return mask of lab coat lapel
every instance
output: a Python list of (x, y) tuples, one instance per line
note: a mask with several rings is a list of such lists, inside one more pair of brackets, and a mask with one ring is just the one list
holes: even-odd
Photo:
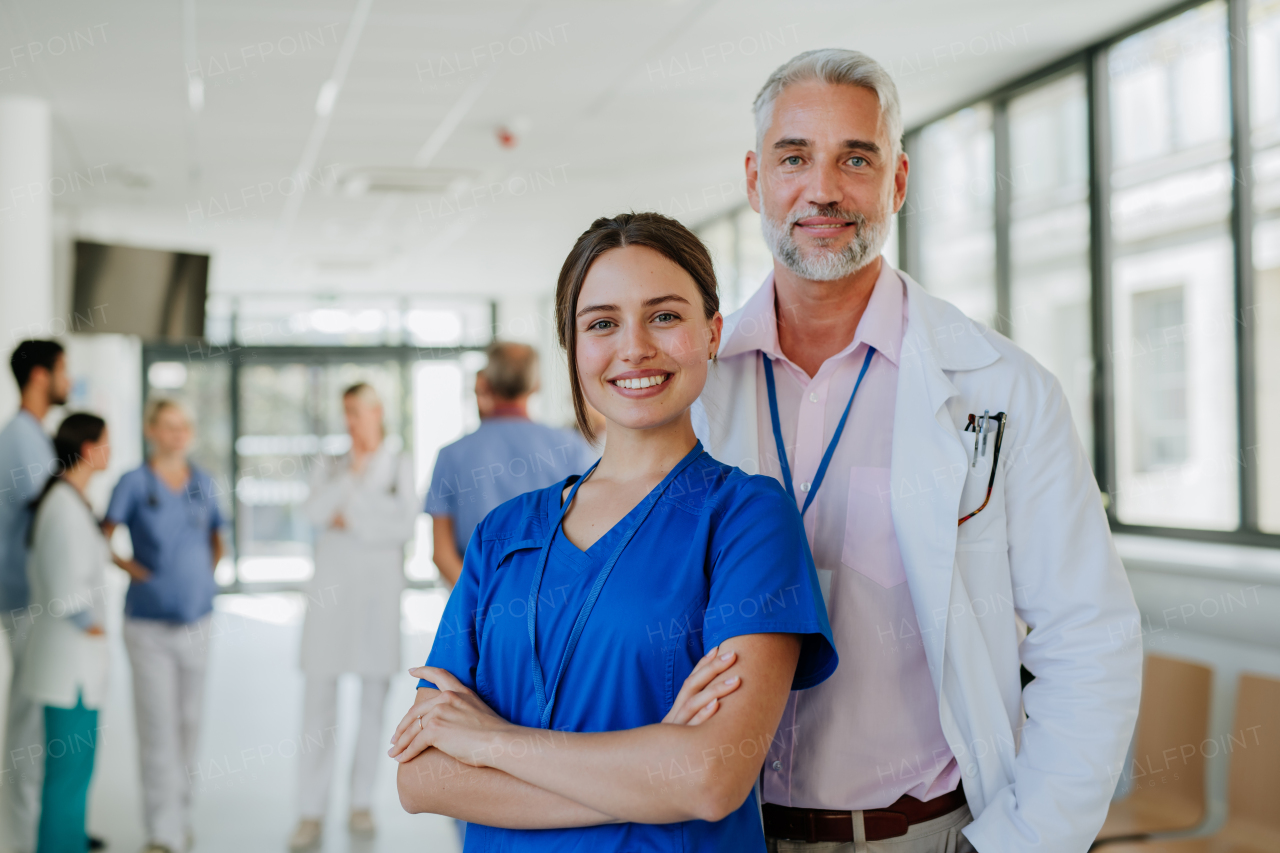
[(907, 285), (908, 315), (900, 358), (891, 461), (891, 510), (902, 559), (935, 689), (940, 696), (945, 643), (957, 541), (957, 522), (968, 457), (946, 403), (960, 392), (944, 371), (982, 367), (996, 359), (995, 350), (983, 339), (984, 330), (964, 317), (955, 307), (929, 295), (905, 274), (901, 274)]

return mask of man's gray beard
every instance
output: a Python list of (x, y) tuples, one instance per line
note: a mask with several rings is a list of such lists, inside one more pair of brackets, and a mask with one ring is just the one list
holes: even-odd
[(792, 215), (784, 227), (765, 214), (761, 216), (763, 236), (773, 255), (798, 276), (810, 281), (833, 281), (849, 276), (871, 263), (880, 253), (887, 239), (890, 230), (888, 217), (870, 224), (861, 213), (841, 214), (857, 225), (854, 239), (841, 250), (815, 249), (811, 257), (805, 257), (792, 235), (792, 227), (798, 220), (812, 216), (831, 215), (814, 209)]

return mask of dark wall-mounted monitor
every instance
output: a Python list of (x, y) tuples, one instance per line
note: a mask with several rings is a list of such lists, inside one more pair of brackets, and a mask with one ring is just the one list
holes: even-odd
[(95, 317), (92, 331), (138, 335), (148, 341), (174, 341), (203, 338), (209, 255), (202, 255), (78, 241), (75, 248), (74, 309), (79, 316)]

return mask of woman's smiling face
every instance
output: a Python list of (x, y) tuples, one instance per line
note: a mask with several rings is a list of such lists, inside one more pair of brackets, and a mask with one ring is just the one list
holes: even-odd
[(700, 291), (689, 273), (660, 253), (645, 246), (634, 245), (608, 250), (596, 259), (583, 281), (574, 315), (577, 335), (575, 360), (585, 398), (610, 422), (627, 429), (647, 429), (663, 426), (682, 416), (703, 391), (710, 357), (718, 348), (723, 318), (717, 313), (708, 320)]

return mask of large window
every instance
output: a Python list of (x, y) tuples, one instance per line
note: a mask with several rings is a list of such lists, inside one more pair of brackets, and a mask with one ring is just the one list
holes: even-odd
[(908, 195), (906, 210), (918, 232), (921, 245), (919, 279), (934, 292), (957, 305), (971, 317), (994, 326), (997, 313), (994, 254), (995, 240), (993, 209), (995, 190), (991, 107), (981, 103), (926, 127), (920, 134), (915, 152), (914, 184)]
[(1232, 193), (1226, 7), (1215, 2), (1191, 10), (1112, 46), (1108, 59), (1111, 100), (1112, 354), (1115, 394), (1115, 499), (1118, 519), (1131, 524), (1234, 530), (1239, 523), (1235, 362), (1234, 269), (1230, 223)]
[(1069, 400), (1077, 429), (1091, 448), (1100, 485), (1117, 528), (1272, 544), (1280, 541), (1280, 450), (1267, 439), (1280, 417), (1280, 0), (1218, 0), (1178, 8), (1142, 27), (1117, 36), (907, 134), (912, 158), (912, 215), (903, 219), (908, 270), (926, 287), (1016, 340), (1059, 378)]
[(1010, 327), (1013, 339), (1058, 376), (1068, 397), (1077, 429), (1088, 448), (1092, 446), (1092, 383), (1094, 366), (1090, 330), (1089, 192), (1086, 84), (1084, 74), (1077, 70), (1015, 95), (1008, 103), (1009, 150), (1007, 183), (1010, 193)]

